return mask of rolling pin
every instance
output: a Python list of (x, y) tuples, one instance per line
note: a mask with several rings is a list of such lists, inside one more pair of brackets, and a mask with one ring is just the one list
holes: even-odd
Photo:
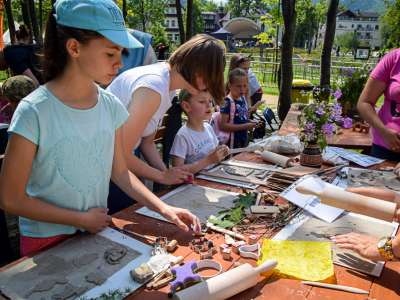
[(246, 263), (239, 266), (228, 271), (189, 287), (178, 292), (174, 295), (174, 299), (179, 300), (220, 300), (229, 298), (249, 288), (255, 286), (258, 282), (260, 272), (261, 273), (266, 272), (274, 268), (278, 263), (274, 260), (268, 260), (259, 266), (254, 268), (250, 264)]
[(255, 153), (261, 155), (262, 159), (266, 161), (280, 166), (286, 168), (286, 167), (290, 167), (294, 165), (294, 159), (272, 152), (268, 151), (260, 151), (256, 150)]
[(320, 198), (321, 203), (353, 212), (376, 218), (387, 221), (392, 222), (396, 211), (396, 203), (391, 202), (378, 199), (354, 193), (346, 191), (343, 189), (330, 184), (324, 184), (323, 188), (319, 190), (312, 190), (308, 187), (300, 185), (296, 186), (297, 191), (304, 194), (314, 195)]

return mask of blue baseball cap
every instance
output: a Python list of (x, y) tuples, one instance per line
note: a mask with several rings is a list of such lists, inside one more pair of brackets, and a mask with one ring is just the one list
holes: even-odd
[(142, 44), (130, 34), (125, 25), (122, 13), (118, 6), (111, 0), (57, 0), (55, 4), (55, 12), (54, 16), (56, 20), (57, 24), (74, 28), (90, 30), (97, 32), (112, 42), (124, 48), (143, 48)]

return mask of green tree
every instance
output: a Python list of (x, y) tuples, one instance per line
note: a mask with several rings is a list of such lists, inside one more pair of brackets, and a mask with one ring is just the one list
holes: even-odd
[(232, 17), (248, 17), (246, 18), (254, 19), (254, 15), (261, 11), (265, 10), (267, 8), (265, 2), (267, 1), (263, 0), (229, 0), (227, 4), (227, 8), (231, 13)]
[(156, 24), (151, 24), (149, 28), (149, 33), (151, 33), (153, 37), (153, 44), (156, 45), (162, 43), (166, 45), (169, 43), (169, 42), (165, 28), (162, 24), (158, 23), (154, 23)]
[(295, 41), (294, 43), (295, 47), (302, 47), (306, 46), (309, 52), (311, 52), (312, 45), (312, 41), (315, 34), (318, 30), (317, 11), (316, 7), (312, 0), (298, 0), (296, 3), (297, 21), (296, 28)]
[(168, 5), (169, 0), (128, 0), (127, 7), (128, 7), (127, 14), (127, 23), (129, 27), (137, 29), (144, 31), (147, 31), (149, 26), (152, 26), (157, 23), (163, 25), (165, 18), (165, 14), (164, 10)]
[(276, 36), (278, 31), (278, 27), (283, 24), (283, 19), (280, 12), (279, 0), (263, 0), (264, 6), (268, 12), (268, 14), (259, 18), (264, 25), (264, 32), (260, 33), (255, 37), (263, 44), (267, 44), (271, 43)]
[(381, 34), (384, 48), (392, 48), (399, 47), (400, 45), (400, 0), (384, 0), (386, 8), (386, 12), (381, 18)]
[(352, 50), (355, 51), (360, 44), (360, 40), (358, 39), (357, 34), (356, 32), (347, 32), (340, 35), (336, 36), (335, 40), (335, 44), (340, 47), (345, 54)]

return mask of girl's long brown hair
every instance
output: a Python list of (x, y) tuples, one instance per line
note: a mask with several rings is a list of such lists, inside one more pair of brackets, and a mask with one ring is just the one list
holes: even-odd
[(52, 80), (62, 74), (67, 64), (69, 57), (66, 48), (66, 43), (68, 39), (73, 38), (79, 42), (84, 44), (93, 39), (102, 38), (102, 35), (94, 31), (80, 29), (57, 25), (54, 15), (54, 7), (47, 20), (46, 27), (44, 45), (43, 73), (45, 82)]

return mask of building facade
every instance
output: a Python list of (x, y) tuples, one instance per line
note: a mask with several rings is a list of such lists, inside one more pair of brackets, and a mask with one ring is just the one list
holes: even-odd
[(170, 1), (168, 6), (165, 9), (165, 28), (167, 33), (168, 39), (172, 42), (180, 44), (180, 37), (178, 21), (176, 10), (175, 1)]
[(368, 45), (373, 49), (377, 49), (381, 47), (381, 39), (379, 25), (379, 14), (374, 12), (353, 12), (348, 10), (338, 14), (336, 21), (336, 35), (338, 36), (345, 33), (351, 32), (355, 32), (359, 40)]

